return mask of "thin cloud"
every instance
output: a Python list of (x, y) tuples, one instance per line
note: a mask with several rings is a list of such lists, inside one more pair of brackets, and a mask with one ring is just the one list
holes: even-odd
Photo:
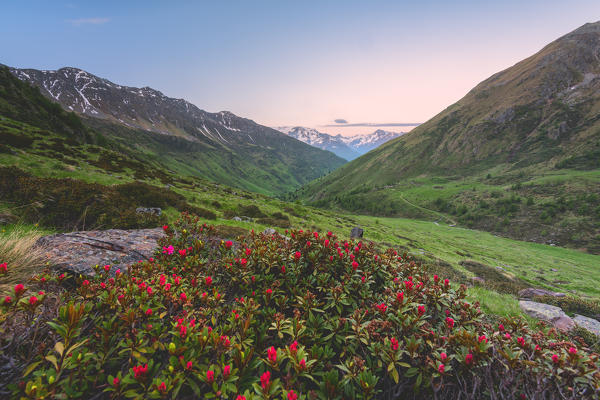
[[(422, 123), (346, 123), (348, 122), (341, 124), (342, 123), (335, 124), (321, 125), (324, 127), (389, 127), (393, 126), (398, 127), (406, 127), (417, 126)], [(335, 120), (336, 123), (339, 120)]]
[(74, 26), (91, 25), (99, 25), (104, 24), (110, 21), (110, 19), (108, 18), (97, 17), (95, 18), (84, 18), (69, 20), (66, 21), (70, 23), (70, 24)]
[(333, 121), (337, 124), (347, 124), (348, 122), (347, 120), (343, 119), (336, 119)]

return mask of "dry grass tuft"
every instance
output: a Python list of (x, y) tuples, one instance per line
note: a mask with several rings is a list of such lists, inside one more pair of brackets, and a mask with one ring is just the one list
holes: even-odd
[(0, 263), (8, 263), (8, 274), (4, 275), (0, 275), (0, 292), (3, 293), (9, 291), (14, 283), (24, 283), (28, 281), (31, 276), (41, 271), (46, 262), (43, 253), (43, 249), (39, 247), (34, 247), (37, 240), (46, 233), (30, 226), (20, 225), (16, 225), (9, 228), (0, 229)]

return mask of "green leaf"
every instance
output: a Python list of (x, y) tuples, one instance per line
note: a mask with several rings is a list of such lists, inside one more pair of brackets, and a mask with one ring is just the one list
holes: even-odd
[(64, 349), (64, 344), (61, 342), (57, 342), (54, 347), (55, 351), (61, 356), (63, 355)]
[(42, 361), (37, 361), (28, 366), (26, 370), (24, 371), (23, 376), (24, 377), (28, 376), (41, 362)]
[(46, 360), (52, 363), (57, 371), (58, 371), (59, 367), (58, 368), (58, 363), (56, 357), (53, 355), (49, 355), (45, 357)]

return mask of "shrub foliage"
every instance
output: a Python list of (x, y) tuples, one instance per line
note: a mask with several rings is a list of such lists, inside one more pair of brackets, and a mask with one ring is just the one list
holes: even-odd
[[(465, 302), (466, 287), (429, 273), (425, 267), (392, 250), (377, 254), (371, 244), (341, 242), (333, 233), (290, 231), (289, 237), (251, 233), (237, 242), (222, 241), (195, 217), (185, 214), (173, 227), (165, 226), (166, 236), (154, 258), (130, 266), (127, 272), (100, 265), (95, 277), (72, 278), (74, 286), (58, 295), (46, 294), (50, 285), (67, 286), (68, 277), (39, 276), (2, 301), (2, 345), (5, 361), (16, 367), (8, 387), (15, 398), (184, 398), (263, 399), (478, 398), (594, 398), (600, 391), (599, 355), (577, 347), (545, 325), (534, 329), (519, 320), (503, 320), (501, 325), (485, 323), (478, 305)], [(56, 316), (48, 317), (52, 308), (59, 308)]]

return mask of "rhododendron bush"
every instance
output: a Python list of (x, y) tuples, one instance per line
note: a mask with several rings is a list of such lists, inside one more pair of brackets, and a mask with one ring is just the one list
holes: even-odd
[[(518, 319), (487, 323), (477, 305), (465, 302), (466, 288), (432, 274), (405, 255), (389, 250), (379, 255), (371, 244), (341, 241), (332, 233), (289, 231), (286, 236), (249, 233), (248, 237), (233, 242), (214, 237), (213, 230), (185, 213), (175, 225), (163, 227), (167, 233), (154, 257), (129, 267), (127, 272), (99, 265), (95, 277), (41, 276), (17, 288), (2, 301), (2, 345), (5, 350), (17, 341), (22, 346), (10, 358), (18, 372), (8, 387), (15, 398), (160, 398), (289, 399), (452, 398), (594, 398), (598, 395), (600, 378), (598, 357), (546, 327), (531, 328)], [(67, 289), (53, 296), (43, 291), (53, 287)], [(46, 317), (53, 308), (58, 309), (57, 316)]]

